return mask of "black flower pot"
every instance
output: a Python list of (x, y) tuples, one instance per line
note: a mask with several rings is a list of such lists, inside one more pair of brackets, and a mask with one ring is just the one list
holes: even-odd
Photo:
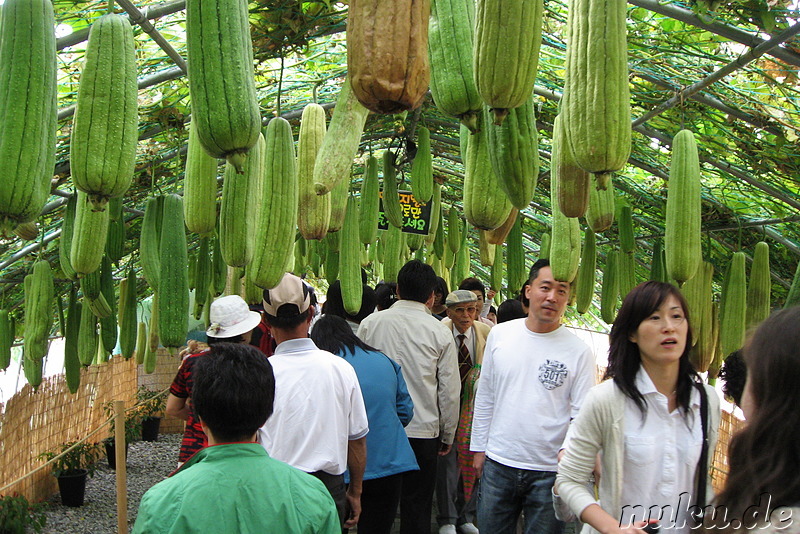
[[(105, 448), (108, 464), (111, 469), (116, 470), (116, 457), (115, 450), (116, 452), (115, 441), (112, 439), (107, 439), (103, 442)], [(129, 444), (126, 442), (125, 451), (125, 457), (127, 458)]]
[(144, 441), (153, 442), (158, 440), (161, 417), (147, 417), (142, 420), (142, 440)]
[(81, 507), (84, 503), (84, 497), (88, 470), (84, 469), (67, 474), (60, 474), (57, 478), (62, 504), (71, 507)]

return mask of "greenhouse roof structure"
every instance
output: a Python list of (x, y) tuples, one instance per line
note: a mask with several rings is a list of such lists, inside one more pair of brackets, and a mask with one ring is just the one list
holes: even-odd
[[(662, 237), (672, 137), (684, 127), (695, 132), (701, 159), (703, 256), (714, 265), (719, 284), (733, 251), (744, 251), (750, 258), (757, 241), (770, 243), (773, 306), (782, 305), (800, 259), (800, 93), (797, 82), (800, 65), (800, 6), (793, 0), (698, 0), (693, 5), (674, 1), (630, 0), (628, 4), (628, 58), (632, 113), (633, 149), (627, 166), (613, 177), (618, 203), (632, 206), (638, 261), (643, 280), (655, 240)], [(139, 136), (134, 183), (123, 199), (128, 229), (123, 268), (134, 260), (145, 202), (154, 192), (181, 192), (191, 110), (186, 70), (185, 0), (155, 1), (117, 0), (114, 11), (128, 14), (135, 31), (139, 94)], [(291, 121), (296, 136), (302, 107), (314, 100), (330, 110), (347, 71), (346, 29), (348, 5), (328, 0), (261, 0), (249, 3), (258, 96), (264, 124), (277, 114)], [(23, 303), (22, 280), (38, 254), (54, 261), (65, 202), (72, 193), (69, 150), (74, 104), (90, 24), (109, 9), (106, 1), (54, 0), (58, 54), (58, 149), (51, 197), (38, 220), (39, 236), (30, 242), (15, 238), (0, 241), (0, 306), (17, 308)], [(525, 244), (534, 255), (550, 225), (549, 162), (553, 124), (564, 85), (566, 0), (545, 1), (543, 39), (534, 94), (541, 161), (540, 177), (533, 201), (523, 212)], [(435, 179), (443, 183), (443, 203), (461, 205), (464, 167), (459, 154), (459, 122), (440, 113), (429, 93), (421, 107), (402, 115), (370, 115), (361, 142), (361, 154), (403, 145), (421, 123), (431, 130)], [(616, 225), (598, 236), (599, 263), (618, 238)], [(358, 189), (363, 159), (356, 158), (353, 187)], [(57, 276), (56, 290), (63, 295), (69, 286)], [(486, 273), (474, 260), (476, 272)]]

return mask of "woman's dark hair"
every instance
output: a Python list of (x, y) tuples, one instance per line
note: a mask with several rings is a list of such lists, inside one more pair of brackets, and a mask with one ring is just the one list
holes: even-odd
[(449, 293), (449, 289), (447, 283), (445, 279), (437, 275), (437, 283), (434, 289), (434, 293), (442, 295), (442, 304)]
[(486, 298), (485, 287), (483, 283), (478, 279), (474, 277), (468, 277), (463, 280), (459, 285), (458, 289), (463, 290), (468, 290), (472, 291), (475, 290), (480, 291), (484, 299)]
[(611, 329), (609, 340), (609, 355), (605, 378), (613, 378), (614, 382), (626, 396), (633, 400), (642, 413), (646, 413), (646, 404), (643, 396), (636, 386), (635, 378), (641, 364), (640, 347), (629, 338), (635, 333), (642, 322), (656, 311), (669, 296), (674, 296), (680, 303), (688, 326), (685, 347), (679, 361), (678, 381), (676, 391), (676, 401), (686, 415), (688, 411), (693, 383), (701, 381), (688, 359), (692, 344), (692, 333), (688, 307), (684, 298), (676, 287), (668, 283), (649, 281), (640, 284), (630, 291), (624, 300)]
[(210, 336), (207, 336), (207, 343), (210, 347), (218, 343), (243, 343), (244, 339), (241, 334), (235, 336), (226, 338), (222, 338)]
[(723, 380), (722, 390), (726, 396), (732, 398), (736, 405), (741, 405), (741, 399), (747, 376), (747, 369), (743, 357), (741, 349), (730, 353), (726, 358), (719, 372), (719, 378)]
[(509, 299), (500, 304), (496, 312), (498, 324), (515, 319), (523, 318), (527, 316), (524, 311), (522, 303), (516, 299)]
[(326, 296), (326, 300), (322, 308), (322, 313), (328, 315), (336, 315), (354, 322), (359, 323), (370, 314), (374, 312), (376, 303), (375, 291), (365, 283), (362, 287), (362, 300), (361, 307), (356, 315), (351, 315), (345, 310), (343, 300), (340, 281), (336, 280), (329, 288)]
[(743, 349), (744, 360), (748, 370), (748, 387), (754, 406), (745, 427), (732, 438), (728, 453), (729, 473), (724, 489), (717, 497), (715, 504), (725, 506), (728, 513), (728, 520), (733, 517), (752, 523), (752, 519), (741, 516), (751, 505), (758, 505), (761, 498), (771, 497), (771, 510), (783, 506), (796, 506), (800, 501), (800, 445), (796, 433), (800, 425), (800, 386), (800, 307), (796, 306), (774, 313), (758, 327)]
[(275, 381), (272, 368), (266, 356), (254, 347), (244, 344), (218, 342), (213, 345), (209, 353), (198, 358), (193, 371), (192, 401), (193, 409), (211, 430), (216, 438), (224, 442), (234, 442), (249, 439), (266, 421), (273, 412)]
[(393, 305), (397, 301), (396, 292), (396, 288), (397, 284), (393, 282), (382, 282), (377, 284), (374, 290), (376, 298), (376, 306), (379, 311), (382, 310), (387, 309)]
[(351, 327), (342, 317), (335, 315), (325, 314), (317, 320), (311, 332), (311, 340), (321, 349), (336, 354), (343, 355), (347, 352), (353, 353), (357, 347), (367, 351), (376, 351), (378, 350), (368, 345), (359, 339), (352, 331)]

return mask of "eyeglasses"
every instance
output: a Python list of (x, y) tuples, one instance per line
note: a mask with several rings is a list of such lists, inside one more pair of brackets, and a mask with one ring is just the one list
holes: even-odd
[(477, 311), (477, 307), (454, 307), (456, 308), (451, 308), (452, 311), (456, 313), (467, 313), (471, 314)]

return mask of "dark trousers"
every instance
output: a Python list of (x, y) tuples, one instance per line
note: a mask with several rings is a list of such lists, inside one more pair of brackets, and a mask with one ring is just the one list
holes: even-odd
[(403, 477), (403, 472), (394, 475), (363, 481), (361, 500), (362, 510), (358, 524), (358, 534), (389, 534), (395, 518), (400, 499)]
[(323, 471), (308, 473), (321, 480), (333, 498), (336, 506), (340, 521), (340, 525), (344, 525), (347, 500), (346, 493), (346, 487), (343, 474), (336, 475), (332, 475)]
[(436, 479), (439, 442), (438, 438), (425, 439), (409, 438), (409, 442), (415, 454), (420, 471), (411, 471), (404, 473), (403, 478), (400, 505), (401, 522), (400, 527), (400, 534), (430, 534), (433, 497)]

